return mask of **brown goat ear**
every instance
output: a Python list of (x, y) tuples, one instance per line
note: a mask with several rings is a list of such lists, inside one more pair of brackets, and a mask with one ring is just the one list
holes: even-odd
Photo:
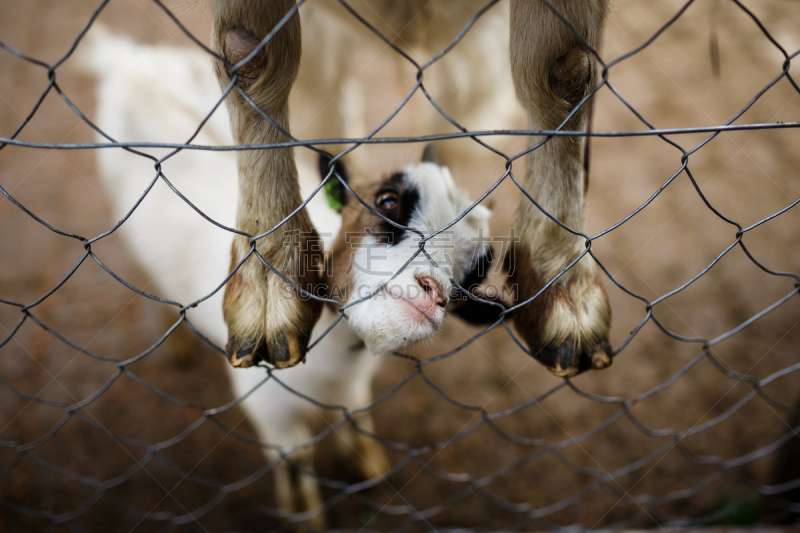
[[(333, 164), (334, 173), (325, 184), (323, 188), (329, 206), (339, 213), (347, 202), (347, 190), (337, 176), (338, 175), (345, 183), (349, 183), (349, 176), (345, 166), (341, 160), (336, 160)], [(320, 152), (318, 160), (318, 167), (320, 174), (320, 179), (324, 179), (330, 172), (331, 157)]]
[(426, 163), (433, 163), (437, 165), (441, 165), (438, 152), (436, 148), (433, 144), (429, 144), (425, 146), (421, 159), (421, 162)]

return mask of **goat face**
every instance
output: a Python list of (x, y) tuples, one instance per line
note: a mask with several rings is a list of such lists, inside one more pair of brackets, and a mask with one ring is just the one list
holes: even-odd
[[(353, 189), (369, 208), (350, 195), (338, 196), (345, 199), (341, 212), (343, 225), (328, 257), (326, 285), (329, 297), (343, 304), (355, 304), (346, 310), (349, 323), (372, 353), (388, 353), (429, 337), (441, 328), (449, 300), (458, 290), (453, 281), (463, 286), (465, 280), (473, 281), (485, 274), (481, 271), (491, 254), (488, 240), (490, 211), (479, 204), (454, 225), (425, 241), (424, 250), (416, 255), (424, 238), (446, 226), (467, 210), (471, 204), (465, 191), (456, 186), (448, 169), (431, 162), (423, 162), (407, 167), (379, 182)], [(338, 174), (347, 179), (340, 166)]]

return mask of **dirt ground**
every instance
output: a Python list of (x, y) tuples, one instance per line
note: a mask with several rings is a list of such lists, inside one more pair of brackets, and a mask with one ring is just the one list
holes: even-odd
[[(798, 439), (777, 442), (800, 422), (780, 406), (795, 406), (800, 398), (796, 372), (764, 384), (765, 397), (747, 399), (754, 386), (726, 375), (726, 371), (764, 378), (800, 362), (800, 303), (797, 296), (709, 350), (715, 361), (703, 359), (663, 390), (621, 411), (620, 403), (594, 400), (590, 395), (632, 400), (663, 384), (702, 352), (703, 341), (730, 331), (794, 290), (794, 278), (769, 274), (763, 269), (800, 274), (799, 211), (796, 207), (745, 234), (743, 241), (761, 269), (737, 246), (701, 278), (651, 309), (661, 326), (688, 341), (669, 336), (650, 320), (605, 371), (582, 375), (541, 402), (530, 402), (562, 383), (521, 351), (503, 328), (496, 328), (453, 356), (429, 365), (373, 411), (378, 437), (393, 445), (388, 457), (402, 467), (369, 491), (343, 496), (332, 486), (323, 488), (331, 528), (389, 530), (408, 523), (408, 508), (441, 510), (409, 524), (414, 531), (444, 528), (535, 529), (576, 524), (588, 528), (622, 524), (646, 527), (732, 508), (718, 523), (743, 525), (772, 516), (776, 510), (748, 498), (755, 487), (796, 480)], [(225, 359), (182, 326), (170, 340), (120, 374), (115, 362), (144, 352), (160, 339), (178, 313), (131, 292), (88, 257), (66, 282), (33, 309), (22, 325), (20, 308), (5, 302), (33, 304), (61, 282), (86, 253), (82, 241), (49, 230), (7, 199), (0, 197), (0, 341), (0, 415), (0, 531), (264, 531), (279, 525), (265, 510), (274, 506), (271, 475), (225, 494), (216, 487), (258, 474), (265, 463), (244, 414), (236, 407), (203, 422), (202, 409), (221, 406), (234, 399), (223, 370)], [(593, 244), (596, 255), (619, 284), (651, 301), (687, 283), (736, 240), (737, 228), (710, 210), (695, 187), (721, 215), (747, 227), (800, 199), (800, 130), (786, 129), (722, 133), (689, 157), (688, 173), (682, 172), (646, 209)], [(610, 82), (644, 118), (658, 128), (714, 126), (729, 120), (782, 71), (783, 56), (733, 1), (697, 2), (649, 48), (611, 68)], [(64, 232), (93, 238), (109, 230), (118, 219), (99, 182), (92, 150), (65, 151), (4, 146), (0, 151), (0, 186), (41, 220)], [(586, 202), (590, 234), (615, 225), (641, 205), (681, 167), (681, 152), (657, 137), (596, 138), (592, 143), (591, 182)], [(98, 3), (93, 0), (1, 2), (0, 42), (51, 64), (66, 52)], [(603, 57), (614, 59), (640, 45), (681, 8), (683, 2), (618, 0), (604, 35)], [(10, 137), (48, 84), (47, 71), (0, 50), (0, 137)], [(105, 25), (153, 45), (192, 47), (155, 3), (145, 0), (114, 0), (100, 16)], [(94, 142), (93, 131), (52, 91), (19, 137), (24, 140), (60, 143)], [(800, 49), (800, 10), (790, 1), (745, 2), (778, 43), (791, 52)], [(752, 106), (736, 123), (800, 121), (800, 96), (784, 78)], [(646, 305), (607, 280), (613, 312), (612, 345), (620, 347), (647, 315)], [(114, 234), (91, 245), (92, 251), (127, 283), (143, 288), (150, 283), (121, 239)], [(70, 60), (57, 70), (57, 83), (71, 101), (90, 116), (96, 106), (95, 83)], [(642, 130), (645, 126), (607, 89), (596, 101), (596, 131)], [(450, 351), (481, 330), (449, 319), (440, 337), (410, 352), (421, 359)], [(359, 479), (326, 438), (318, 448), (316, 470), (327, 479), (352, 483)], [(478, 194), (503, 175), (498, 157), (477, 170), (450, 160), (454, 176)], [(519, 196), (511, 183), (504, 183), (489, 198), (494, 207), (493, 234), (506, 234)], [(387, 360), (373, 385), (376, 396), (386, 394), (415, 368), (400, 358)], [(167, 6), (204, 42), (209, 34), (207, 14), (172, 0)], [(669, 136), (688, 151), (709, 134)], [(447, 446), (409, 459), (406, 450), (448, 442)], [(548, 511), (542, 519), (523, 522), (525, 506)], [(754, 453), (754, 458), (721, 471), (717, 464)], [(713, 73), (710, 48), (716, 38), (720, 73)], [(521, 405), (513, 413), (482, 423), (481, 413), (501, 413)], [(693, 432), (673, 447), (671, 429)], [(61, 405), (93, 400), (68, 414)], [(502, 141), (520, 151), (525, 143), (517, 138)], [(616, 470), (632, 464), (637, 467), (617, 478)], [(616, 475), (595, 488), (599, 475)], [(169, 516), (183, 517), (171, 530)], [(392, 149), (374, 149), (375, 159)]]

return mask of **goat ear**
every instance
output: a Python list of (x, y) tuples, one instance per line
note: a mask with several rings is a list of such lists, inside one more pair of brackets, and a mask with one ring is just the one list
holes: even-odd
[[(333, 164), (334, 175), (326, 182), (323, 188), (329, 206), (336, 211), (340, 212), (346, 203), (348, 194), (344, 186), (336, 176), (338, 175), (345, 183), (349, 183), (349, 176), (345, 166), (340, 160), (336, 160)], [(323, 179), (330, 173), (330, 164), (332, 159), (326, 154), (320, 152), (318, 160), (318, 167), (320, 174), (320, 178)]]
[(437, 165), (441, 165), (437, 149), (433, 144), (429, 144), (425, 146), (422, 156), (421, 162), (426, 163), (433, 163)]
[(466, 300), (462, 303), (458, 304), (451, 312), (471, 324), (478, 325), (488, 325), (497, 322), (505, 308), (499, 297), (492, 298), (476, 292), (474, 295), (477, 299), (473, 299), (465, 296)]

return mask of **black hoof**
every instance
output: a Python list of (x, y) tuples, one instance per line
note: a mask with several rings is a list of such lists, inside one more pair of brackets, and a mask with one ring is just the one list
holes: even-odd
[(232, 366), (244, 368), (256, 365), (260, 362), (264, 361), (278, 368), (284, 368), (293, 366), (304, 360), (307, 350), (309, 338), (307, 335), (287, 335), (284, 331), (272, 336), (269, 340), (256, 343), (234, 339), (229, 340), (226, 351)]
[(604, 339), (585, 348), (576, 345), (572, 337), (568, 337), (561, 345), (548, 344), (540, 347), (537, 351), (533, 352), (534, 357), (556, 376), (563, 377), (571, 377), (591, 369), (602, 369), (612, 365), (611, 348), (608, 340)]

